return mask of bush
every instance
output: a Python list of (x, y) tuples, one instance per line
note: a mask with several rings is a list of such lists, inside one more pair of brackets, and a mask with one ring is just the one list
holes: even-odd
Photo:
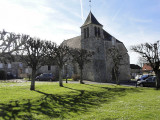
[(6, 72), (2, 70), (0, 70), (0, 80), (2, 80), (6, 79)]
[(77, 81), (80, 79), (80, 75), (76, 74), (75, 74), (73, 75), (72, 76), (72, 80)]

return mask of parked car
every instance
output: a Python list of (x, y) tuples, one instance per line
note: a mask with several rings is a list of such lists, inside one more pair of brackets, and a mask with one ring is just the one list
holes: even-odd
[(44, 73), (36, 77), (36, 80), (41, 81), (53, 81), (54, 79), (54, 75), (51, 73)]
[(137, 81), (144, 80), (153, 75), (142, 75), (141, 77), (137, 79)]
[(137, 85), (141, 86), (142, 87), (155, 87), (156, 83), (156, 77), (155, 76), (151, 76), (145, 79), (146, 80), (141, 80), (137, 81)]

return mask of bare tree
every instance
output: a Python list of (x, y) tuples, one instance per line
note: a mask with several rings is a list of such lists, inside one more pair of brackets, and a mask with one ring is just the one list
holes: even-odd
[(140, 54), (142, 58), (143, 57), (146, 61), (148, 61), (153, 69), (153, 70), (155, 73), (157, 77), (156, 82), (156, 88), (158, 89), (160, 86), (160, 68), (159, 70), (160, 62), (160, 41), (158, 41), (152, 44), (153, 43), (146, 43), (138, 45), (132, 46), (131, 45), (131, 50), (133, 50), (135, 52)]
[(68, 60), (69, 58), (69, 47), (64, 45), (61, 45), (59, 46), (54, 43), (51, 43), (49, 49), (48, 53), (50, 60), (57, 64), (59, 69), (59, 86), (63, 87), (62, 72), (63, 67)]
[(28, 66), (32, 68), (32, 74), (31, 85), (30, 90), (35, 90), (35, 79), (37, 70), (42, 66), (47, 64), (48, 61), (46, 60), (48, 59), (46, 53), (49, 43), (46, 41), (42, 41), (38, 38), (32, 38), (27, 35), (22, 35), (21, 39), (25, 40), (27, 42), (24, 45), (24, 49), (21, 51), (17, 52), (20, 57), (20, 58), (22, 61), (23, 62)]
[(83, 77), (82, 79), (83, 71), (82, 73), (85, 64), (86, 64), (91, 61), (91, 57), (93, 56), (94, 52), (88, 51), (84, 49), (72, 49), (71, 52), (72, 57), (73, 61), (74, 62), (78, 63), (78, 64), (80, 71), (80, 83), (83, 84)]
[(141, 57), (139, 57), (138, 60), (137, 64), (141, 66), (139, 67), (143, 67), (143, 64), (148, 62), (147, 61), (145, 58)]
[(123, 61), (126, 54), (127, 53), (123, 53), (118, 50), (120, 49), (118, 49), (114, 46), (112, 47), (107, 50), (108, 52), (109, 57), (112, 59), (113, 67), (113, 71), (116, 81), (117, 85), (119, 85), (119, 76), (120, 72), (119, 69), (121, 65), (125, 65), (124, 61), (123, 63), (122, 61)]
[(22, 49), (22, 47), (25, 43), (25, 41), (19, 37), (22, 35), (18, 34), (7, 32), (3, 30), (4, 31), (0, 31), (0, 60), (1, 62), (5, 62), (9, 60), (9, 61), (13, 60), (13, 56), (12, 56), (14, 52)]

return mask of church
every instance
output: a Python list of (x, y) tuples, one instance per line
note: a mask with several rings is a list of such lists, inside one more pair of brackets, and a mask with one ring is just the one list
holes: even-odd
[[(86, 80), (94, 81), (99, 82), (114, 82), (115, 80), (115, 78), (113, 72), (113, 62), (111, 58), (108, 54), (108, 49), (114, 46), (122, 53), (124, 54), (123, 59), (123, 63), (126, 63), (119, 66), (119, 80), (122, 81), (126, 81), (130, 80), (130, 64), (128, 52), (126, 48), (122, 42), (118, 40), (103, 29), (103, 25), (100, 23), (98, 21), (94, 16), (90, 10), (90, 12), (87, 18), (82, 26), (80, 27), (81, 31), (81, 35), (70, 39), (66, 40), (63, 41), (62, 44), (70, 47), (71, 48), (85, 49), (94, 52), (94, 54), (90, 63), (88, 63), (84, 66), (83, 73), (83, 79)], [(77, 65), (73, 65), (73, 63), (69, 63), (67, 68), (70, 75), (70, 76), (74, 74), (79, 74), (79, 70)]]

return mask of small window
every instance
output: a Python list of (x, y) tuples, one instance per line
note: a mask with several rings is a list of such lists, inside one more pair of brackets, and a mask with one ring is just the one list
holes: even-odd
[(89, 36), (89, 27), (87, 27), (87, 39)]
[(86, 29), (84, 27), (84, 38), (86, 38)]
[(3, 68), (3, 64), (1, 62), (0, 64), (0, 68)]
[(97, 38), (97, 27), (93, 28), (95, 29), (95, 35)]
[(100, 28), (98, 28), (98, 37), (100, 37)]
[(48, 66), (48, 71), (52, 70), (51, 69), (51, 66), (49, 64)]
[(9, 62), (8, 67), (9, 68), (11, 68), (11, 64)]

